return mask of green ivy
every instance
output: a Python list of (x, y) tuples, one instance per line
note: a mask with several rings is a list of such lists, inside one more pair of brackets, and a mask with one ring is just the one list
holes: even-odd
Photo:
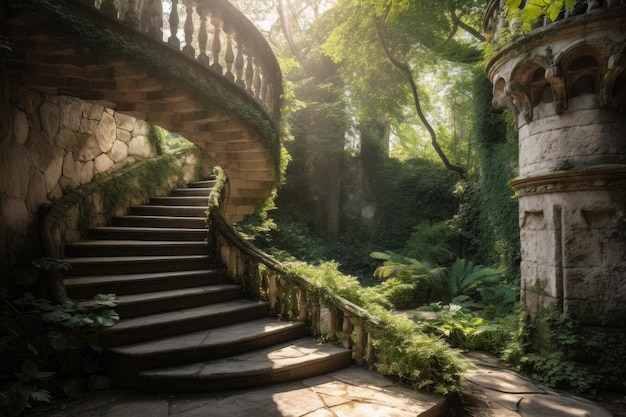
[(612, 389), (620, 391), (626, 389), (626, 335), (622, 329), (600, 328), (586, 326), (573, 318), (566, 312), (562, 312), (554, 306), (537, 311), (533, 318), (526, 315), (514, 346), (509, 351), (509, 360), (513, 360), (524, 371), (540, 382), (552, 387), (571, 389), (581, 393), (593, 394), (597, 389)]

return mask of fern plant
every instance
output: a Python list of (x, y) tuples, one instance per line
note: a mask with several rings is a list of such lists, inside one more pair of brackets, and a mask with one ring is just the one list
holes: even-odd
[(453, 265), (449, 270), (447, 279), (449, 295), (452, 298), (462, 295), (475, 295), (481, 287), (490, 287), (499, 284), (501, 280), (502, 274), (500, 270), (479, 265), (474, 265), (472, 261), (464, 259), (457, 259)]

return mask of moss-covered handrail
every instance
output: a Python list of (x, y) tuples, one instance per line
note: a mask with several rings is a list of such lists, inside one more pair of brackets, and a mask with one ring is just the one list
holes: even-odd
[[(213, 204), (209, 211), (209, 227), (212, 248), (225, 266), (229, 279), (243, 286), (245, 295), (251, 298), (268, 301), (270, 305), (270, 314), (288, 320), (304, 321), (309, 323), (312, 334), (329, 342), (340, 343), (346, 348), (352, 350), (354, 361), (358, 364), (374, 364), (376, 356), (370, 332), (380, 325), (380, 319), (364, 309), (322, 287), (316, 286), (307, 277), (291, 273), (279, 262), (270, 256), (252, 247), (242, 240), (220, 213), (219, 204)], [(322, 306), (327, 307), (328, 313), (322, 321)]]
[[(226, 0), (175, 0), (168, 1), (158, 0), (139, 2), (135, 0), (82, 0), (107, 15), (123, 22), (128, 26), (170, 46), (182, 52), (229, 82), (235, 84), (264, 106), (265, 110), (275, 117), (279, 114), (283, 95), (281, 71), (273, 51), (259, 30), (235, 7)], [(170, 8), (168, 21), (169, 30), (164, 34), (164, 8)], [(179, 3), (184, 6), (182, 30), (180, 34), (181, 18), (179, 11)]]

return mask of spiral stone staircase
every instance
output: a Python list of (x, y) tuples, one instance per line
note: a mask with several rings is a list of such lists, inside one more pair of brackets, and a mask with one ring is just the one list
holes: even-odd
[[(227, 181), (221, 193), (220, 215), (231, 225), (256, 209), (270, 195), (278, 176), (280, 144), (276, 129), (282, 95), (281, 74), (274, 55), (258, 30), (236, 9), (225, 0), (185, 1), (184, 40), (177, 32), (180, 18), (175, 0), (169, 14), (169, 36), (163, 33), (163, 2), (71, 1), (22, 0), (9, 2), (2, 17), (11, 50), (3, 66), (9, 77), (27, 88), (50, 95), (67, 95), (98, 104), (180, 134), (201, 148), (223, 169)], [(150, 204), (132, 207), (127, 215), (112, 218), (110, 226), (90, 228), (84, 241), (65, 244), (64, 259), (73, 266), (63, 282), (69, 296), (76, 300), (87, 299), (98, 293), (118, 294), (120, 322), (102, 334), (108, 371), (116, 386), (152, 392), (186, 392), (226, 390), (294, 380), (349, 366), (352, 351), (335, 345), (315, 343), (306, 322), (281, 321), (268, 315), (269, 303), (242, 298), (242, 286), (227, 282), (227, 274), (209, 254), (206, 215), (209, 193), (216, 181), (210, 180), (172, 191), (171, 196), (151, 198)], [(193, 27), (199, 17), (201, 25)]]

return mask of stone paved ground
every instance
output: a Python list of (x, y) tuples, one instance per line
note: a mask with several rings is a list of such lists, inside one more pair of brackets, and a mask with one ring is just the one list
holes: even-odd
[(464, 403), (462, 409), (452, 410), (446, 415), (446, 398), (412, 390), (398, 385), (376, 373), (362, 368), (353, 367), (306, 380), (245, 391), (209, 394), (181, 395), (149, 395), (126, 391), (106, 391), (95, 393), (85, 399), (58, 403), (48, 407), (41, 407), (30, 413), (30, 417), (401, 417), (626, 417), (626, 405), (621, 394), (603, 395), (599, 404), (579, 397), (545, 388), (511, 370), (494, 356), (473, 351), (467, 355), (474, 365), (467, 375), (462, 387)]
[(464, 403), (464, 409), (468, 417), (619, 417), (626, 416), (626, 405), (618, 402), (609, 402), (605, 405), (610, 405), (611, 411), (597, 403), (562, 392), (558, 392), (536, 384), (528, 378), (510, 370), (495, 357), (487, 354), (473, 352), (467, 355), (474, 365), (468, 373), (462, 388)]
[(446, 403), (445, 397), (414, 391), (398, 385), (374, 372), (359, 368), (353, 367), (319, 377), (242, 392), (167, 396), (147, 395), (124, 391), (104, 391), (96, 393), (85, 399), (65, 403), (37, 411), (33, 416), (42, 417), (225, 417), (406, 417), (439, 417), (444, 415)]

